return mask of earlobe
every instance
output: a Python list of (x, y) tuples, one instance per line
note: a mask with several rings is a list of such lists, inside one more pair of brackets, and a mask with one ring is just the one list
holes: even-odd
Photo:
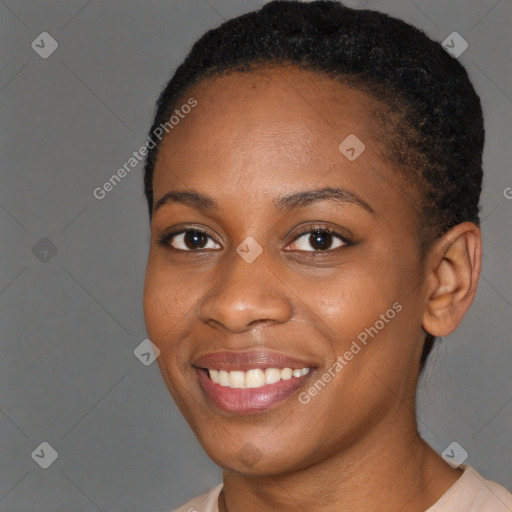
[(451, 333), (459, 324), (472, 303), (476, 293), (478, 281), (481, 269), (482, 251), (481, 231), (479, 227), (468, 221), (455, 226), (438, 240), (432, 249), (427, 259), (426, 296), (425, 312), (423, 318), (423, 328), (429, 333), (437, 337), (445, 336)]

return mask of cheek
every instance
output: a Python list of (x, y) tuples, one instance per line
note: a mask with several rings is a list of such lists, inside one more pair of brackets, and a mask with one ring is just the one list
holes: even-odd
[(351, 269), (346, 268), (336, 274), (318, 289), (312, 288), (308, 294), (309, 303), (330, 330), (331, 334), (338, 336), (342, 346), (344, 341), (351, 339), (378, 319), (380, 314), (387, 311), (396, 299), (396, 288), (388, 273), (385, 275), (373, 272), (364, 265), (353, 265)]
[(193, 310), (194, 297), (191, 292), (194, 287), (187, 287), (179, 276), (179, 272), (166, 266), (155, 257), (150, 255), (145, 275), (143, 301), (144, 316), (149, 337), (163, 352), (173, 344), (173, 340), (179, 340), (183, 322)]
[[(402, 276), (395, 266), (374, 266), (372, 262), (361, 260), (360, 264), (346, 267), (319, 287), (311, 287), (307, 294), (308, 300), (307, 305), (322, 322), (320, 328), (329, 344), (323, 347), (328, 356), (325, 367), (302, 396), (305, 411), (317, 420), (325, 423), (325, 436), (330, 431), (339, 431), (339, 442), (346, 436), (351, 436), (384, 415), (396, 398), (390, 389), (399, 390), (406, 384), (414, 353), (412, 340), (416, 327), (415, 315), (408, 316), (407, 312), (411, 307), (411, 297), (404, 297)], [(332, 411), (342, 411), (342, 418)], [(324, 379), (325, 385), (317, 382)]]
[[(334, 357), (345, 354), (352, 346), (354, 351), (358, 350), (353, 341), (362, 348), (349, 366), (358, 367), (364, 362), (364, 368), (395, 372), (397, 363), (407, 365), (410, 358), (414, 357), (413, 342), (421, 323), (421, 303), (418, 293), (414, 293), (414, 283), (419, 279), (418, 268), (412, 264), (401, 263), (397, 255), (390, 252), (385, 252), (382, 247), (365, 256), (353, 260), (319, 287), (311, 286), (307, 294), (308, 300), (307, 304), (322, 321), (324, 332), (330, 343)], [(404, 262), (415, 260), (404, 258)]]
[(160, 352), (157, 362), (163, 378), (174, 400), (186, 418), (190, 416), (187, 404), (186, 380), (183, 376), (184, 370), (188, 369), (189, 359), (188, 347), (183, 341), (186, 337), (188, 313), (193, 315), (192, 300), (190, 288), (184, 286), (183, 281), (178, 282), (179, 271), (171, 270), (156, 257), (150, 254), (145, 276), (143, 298), (143, 306), (146, 329), (150, 340), (159, 348)]

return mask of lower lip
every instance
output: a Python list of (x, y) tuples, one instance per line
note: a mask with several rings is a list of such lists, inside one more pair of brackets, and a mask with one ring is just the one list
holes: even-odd
[(244, 389), (236, 388), (232, 388), (214, 383), (210, 378), (207, 370), (202, 369), (198, 369), (200, 386), (213, 403), (220, 409), (226, 412), (241, 414), (249, 414), (269, 409), (278, 404), (283, 402), (303, 386), (312, 373), (312, 371), (305, 375), (300, 377), (294, 377), (288, 380), (284, 380), (271, 384), (256, 388), (248, 388)]

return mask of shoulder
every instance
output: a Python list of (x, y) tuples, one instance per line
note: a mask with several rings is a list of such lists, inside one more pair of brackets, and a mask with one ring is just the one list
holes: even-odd
[(512, 494), (502, 486), (483, 477), (474, 469), (469, 466), (465, 465), (460, 467), (465, 471), (459, 479), (427, 512), (510, 512), (512, 509)]
[(173, 511), (171, 512), (218, 512), (218, 498), (224, 484), (220, 484), (213, 488), (207, 493), (196, 497)]

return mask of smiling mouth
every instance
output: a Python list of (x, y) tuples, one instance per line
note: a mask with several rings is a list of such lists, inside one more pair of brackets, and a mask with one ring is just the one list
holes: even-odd
[(259, 388), (279, 382), (301, 377), (309, 373), (310, 368), (306, 367), (301, 369), (283, 368), (268, 368), (264, 369), (260, 368), (250, 369), (245, 371), (239, 370), (230, 371), (211, 369), (206, 369), (210, 378), (214, 383), (224, 387), (228, 387), (234, 389), (238, 389)]
[(275, 408), (289, 399), (302, 388), (313, 374), (314, 368), (293, 369), (289, 367), (283, 368), (257, 368), (246, 370), (222, 370), (208, 369), (200, 367), (196, 369), (199, 379), (199, 384), (209, 403), (217, 409), (228, 413), (240, 415), (259, 413)]
[(316, 373), (317, 365), (304, 358), (297, 357), (270, 350), (264, 347), (259, 347), (249, 350), (234, 351), (226, 350), (204, 354), (192, 360), (192, 367), (196, 372), (198, 378), (197, 382), (202, 392), (207, 404), (215, 410), (240, 415), (257, 413), (276, 408), (287, 401), (303, 387), (312, 377)]

